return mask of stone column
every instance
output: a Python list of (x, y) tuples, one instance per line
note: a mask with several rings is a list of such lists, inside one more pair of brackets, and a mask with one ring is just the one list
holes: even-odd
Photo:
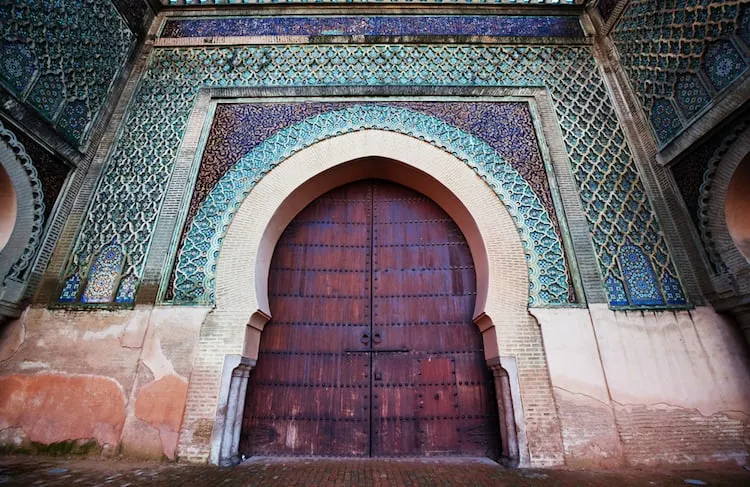
[(498, 409), (501, 440), (501, 462), (507, 466), (518, 466), (519, 460), (518, 440), (515, 423), (515, 418), (511, 394), (510, 381), (507, 371), (501, 365), (499, 359), (492, 359), (487, 361), (488, 366), (493, 373)]
[(222, 409), (226, 412), (224, 418), (218, 417), (215, 426), (218, 430), (216, 436), (219, 442), (218, 449), (218, 466), (230, 466), (238, 464), (240, 460), (239, 446), (248, 380), (250, 373), (255, 365), (253, 361), (246, 359), (231, 371), (231, 376), (226, 393), (226, 408), (220, 408), (219, 413)]

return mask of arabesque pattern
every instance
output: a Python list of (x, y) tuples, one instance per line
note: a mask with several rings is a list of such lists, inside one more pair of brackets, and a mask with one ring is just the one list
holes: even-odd
[[(5, 276), (0, 276), (0, 288), (10, 279), (21, 280), (25, 279), (30, 265), (38, 249), (44, 228), (45, 214), (44, 190), (36, 168), (25, 146), (19, 141), (14, 132), (4, 126), (0, 120), (0, 144), (5, 145), (15, 156), (15, 163), (20, 165), (28, 179), (32, 195), (32, 224), (28, 242), (24, 248), (23, 252), (16, 262), (12, 265)], [(9, 162), (0, 161), (0, 164), (4, 165)]]
[[(590, 50), (585, 47), (547, 46), (389, 45), (279, 45), (262, 46), (156, 49), (122, 127), (121, 139), (113, 149), (67, 268), (66, 277), (84, 275), (90, 255), (114, 237), (127, 251), (129, 261), (122, 274), (141, 277), (150, 239), (193, 102), (200, 87), (259, 86), (488, 86), (547, 87), (557, 112), (572, 167), (596, 247), (603, 277), (613, 279), (624, 287), (624, 277), (615, 260), (629, 234), (647, 254), (661, 284), (674, 281), (676, 273), (617, 118)], [(678, 298), (668, 301), (682, 304), (686, 302), (678, 285)]]

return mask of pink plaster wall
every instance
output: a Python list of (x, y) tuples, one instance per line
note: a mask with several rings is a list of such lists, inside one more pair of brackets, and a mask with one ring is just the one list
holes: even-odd
[(119, 446), (129, 456), (175, 459), (178, 434), (185, 404), (187, 384), (199, 331), (207, 310), (203, 308), (146, 308), (126, 311), (54, 311), (28, 308), (19, 319), (6, 325), (0, 340), (0, 444), (22, 448), (30, 442), (48, 444), (66, 441), (90, 440), (113, 449)]
[(626, 461), (631, 464), (644, 465), (729, 462), (743, 464), (748, 460), (747, 430), (750, 423), (750, 364), (745, 344), (736, 325), (709, 307), (699, 307), (690, 311), (668, 312), (613, 312), (604, 305), (591, 305), (591, 315), (602, 364)]

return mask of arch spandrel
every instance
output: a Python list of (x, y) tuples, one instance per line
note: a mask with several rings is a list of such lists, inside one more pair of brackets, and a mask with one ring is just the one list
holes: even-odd
[[(400, 134), (451, 155), (463, 165), (479, 183), (490, 190), (510, 215), (512, 226), (520, 237), (527, 262), (527, 305), (567, 304), (568, 286), (566, 265), (561, 241), (555, 230), (550, 217), (529, 184), (486, 143), (436, 118), (410, 110), (383, 106), (358, 105), (345, 109), (324, 113), (282, 130), (255, 148), (238, 162), (217, 184), (205, 200), (189, 227), (185, 244), (179, 255), (175, 276), (175, 302), (206, 304), (214, 302), (216, 262), (224, 242), (224, 235), (239, 208), (261, 180), (282, 162), (301, 151), (311, 149), (330, 138), (361, 131), (385, 131)], [(368, 155), (404, 160), (400, 155), (377, 151), (370, 153), (351, 154), (352, 159)], [(435, 168), (435, 163), (424, 169), (430, 175)]]

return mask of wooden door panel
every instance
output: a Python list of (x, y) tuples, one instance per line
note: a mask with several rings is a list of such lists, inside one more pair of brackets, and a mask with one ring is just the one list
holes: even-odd
[(372, 446), (372, 455), (388, 457), (397, 456), (422, 456), (422, 436), (419, 430), (419, 425), (415, 417), (405, 417), (403, 418), (387, 418), (373, 419)]
[[(403, 222), (390, 222), (380, 220), (385, 217), (379, 211), (374, 218), (378, 219), (378, 233), (375, 242), (378, 246), (387, 247), (396, 247), (401, 248), (406, 246), (418, 249), (423, 247), (465, 245), (464, 238), (449, 218), (433, 219), (425, 219), (423, 215), (412, 214), (410, 219)], [(382, 209), (382, 204), (376, 208)]]
[[(378, 392), (377, 411), (373, 411), (373, 455), (423, 455), (475, 454), (480, 448), (466, 445), (461, 429), (460, 390), (457, 379), (457, 362), (462, 361), (464, 380), (473, 384), (482, 382), (487, 365), (463, 359), (482, 349), (481, 336), (472, 321), (473, 308), (476, 297), (476, 282), (471, 254), (460, 231), (441, 209), (430, 200), (401, 187), (390, 185), (376, 185), (373, 190), (372, 271), (373, 334), (381, 340), (373, 346), (373, 373), (380, 375), (381, 385), (372, 389)], [(482, 417), (497, 411), (479, 398), (466, 406), (478, 408), (471, 412)], [(401, 354), (376, 352), (390, 349), (406, 349), (410, 352)], [(495, 446), (490, 455), (497, 454), (497, 427), (494, 427)], [(400, 373), (389, 372), (398, 366)], [(405, 438), (414, 433), (417, 438)], [(409, 373), (412, 380), (405, 381)]]
[(271, 273), (277, 268), (298, 268), (301, 262), (309, 269), (349, 269), (369, 272), (369, 249), (357, 247), (308, 246), (310, 247), (288, 247), (294, 252), (279, 252), (275, 255), (271, 269)]
[[(351, 296), (356, 296), (369, 302), (370, 296), (363, 287), (369, 284), (369, 272), (362, 270), (353, 270), (345, 269), (312, 271), (301, 269), (288, 270), (272, 270), (277, 277), (269, 286), (269, 294), (278, 297), (300, 297), (305, 298), (316, 295), (324, 296), (330, 299), (336, 299), (340, 297), (347, 299)], [(296, 304), (304, 305), (304, 301)]]
[(317, 220), (309, 221), (295, 221), (295, 223), (287, 228), (288, 235), (286, 235), (282, 245), (290, 247), (299, 247), (304, 248), (317, 246), (322, 244), (312, 240), (311, 236), (321, 242), (331, 242), (330, 246), (336, 245), (338, 236), (343, 232), (347, 233), (346, 247), (369, 246), (369, 224), (365, 216), (364, 220), (358, 221), (345, 221), (341, 222), (331, 221), (321, 221)]
[(381, 387), (373, 387), (373, 421), (379, 421), (388, 420), (393, 421), (399, 418), (413, 419), (419, 405), (419, 400), (416, 386), (394, 383), (389, 384), (381, 384)]
[(369, 326), (369, 313), (370, 301), (363, 299), (359, 300), (349, 299), (343, 307), (340, 300), (324, 299), (310, 299), (301, 304), (294, 298), (276, 296), (274, 300), (277, 306), (286, 310), (277, 319), (275, 315), (272, 324), (276, 322), (289, 323), (310, 323), (322, 326), (329, 324), (343, 325), (348, 324)]
[(370, 353), (350, 353), (346, 350), (363, 348), (361, 337), (371, 331), (370, 290), (370, 185), (354, 184), (332, 191), (305, 208), (283, 233), (275, 249), (269, 279), (269, 299), (272, 317), (262, 333), (257, 365), (249, 380), (241, 448), (251, 454), (300, 455), (368, 455), (370, 427), (369, 393), (370, 387)]
[(253, 455), (294, 455), (317, 456), (361, 456), (363, 452), (369, 451), (369, 427), (363, 427), (364, 422), (348, 421), (323, 419), (303, 420), (292, 422), (283, 422), (265, 419), (261, 417), (254, 420), (251, 424), (247, 441), (253, 445), (252, 451)]
[(468, 327), (465, 322), (447, 325), (437, 323), (423, 324), (386, 324), (378, 328), (378, 333), (382, 340), (381, 345), (376, 345), (375, 350), (384, 345), (390, 348), (406, 348), (411, 350), (432, 352), (455, 351), (457, 343), (472, 344), (476, 330)]
[(446, 294), (459, 295), (470, 294), (475, 297), (475, 275), (473, 267), (467, 266), (455, 266), (455, 268), (449, 267), (434, 269), (419, 268), (415, 269), (390, 269), (378, 270), (372, 274), (378, 285), (384, 289), (390, 289), (397, 290), (405, 295), (424, 294)]
[[(421, 297), (411, 297), (399, 299), (373, 297), (374, 313), (374, 326), (387, 326), (391, 323), (407, 323), (430, 322), (459, 321), (465, 313), (464, 308), (469, 305), (473, 305), (475, 300), (473, 296), (425, 296)], [(470, 318), (462, 322), (474, 326)]]
[(425, 247), (406, 247), (386, 246), (378, 248), (377, 258), (388, 263), (388, 267), (377, 267), (378, 270), (391, 269), (389, 270), (424, 269), (436, 270), (442, 269), (448, 266), (470, 266), (472, 263), (470, 255), (467, 251), (465, 256), (461, 254), (451, 246), (439, 246), (438, 245)]
[[(369, 333), (369, 326), (363, 325), (361, 327), (347, 326), (347, 332), (343, 333), (335, 340), (320, 340), (321, 332), (321, 326), (317, 324), (310, 326), (299, 325), (279, 326), (263, 331), (269, 335), (265, 342), (267, 351), (282, 351), (291, 348), (299, 348), (307, 345), (309, 351), (313, 352), (328, 353), (341, 352), (342, 348), (347, 350), (361, 348), (361, 335)], [(329, 326), (337, 326), (336, 323)]]
[[(373, 354), (372, 362), (373, 378), (373, 387), (383, 387), (390, 384), (417, 385), (416, 378), (418, 374), (418, 370), (416, 370), (416, 362), (413, 354), (409, 353), (387, 352), (377, 352)], [(376, 350), (380, 347), (375, 347)], [(384, 348), (379, 349), (384, 351)]]
[(343, 354), (316, 354), (276, 353), (272, 351), (266, 351), (263, 356), (264, 360), (259, 362), (252, 373), (254, 383), (272, 382), (277, 383), (287, 383), (303, 382), (308, 385), (324, 385), (331, 384), (354, 387), (369, 387), (370, 360), (368, 354), (347, 353)]

